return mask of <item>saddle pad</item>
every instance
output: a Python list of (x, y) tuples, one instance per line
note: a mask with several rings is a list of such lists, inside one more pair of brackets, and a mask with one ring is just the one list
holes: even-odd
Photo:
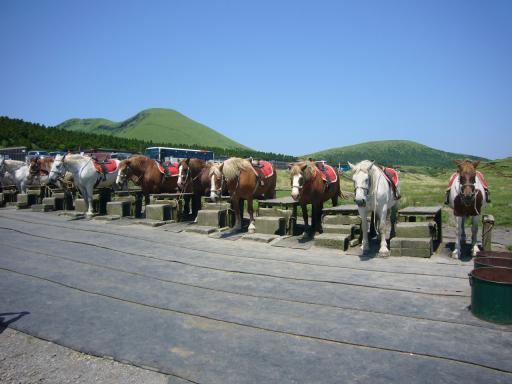
[(98, 173), (103, 173), (105, 169), (107, 173), (112, 173), (116, 171), (117, 169), (117, 162), (113, 160), (108, 160), (103, 163), (99, 163), (95, 160), (93, 158), (94, 165)]
[(398, 173), (395, 169), (384, 167), (383, 170), (385, 175), (389, 182), (391, 182), (396, 186), (397, 186), (399, 182)]
[[(488, 184), (484, 177), (484, 176), (481, 172), (477, 171), (476, 170), (476, 174), (480, 181), (482, 185), (485, 189), (488, 189)], [(455, 172), (450, 178), (448, 185), (448, 188), (452, 188), (451, 187), (456, 178), (458, 177), (459, 173), (457, 172)]]
[(155, 160), (159, 170), (162, 174), (165, 174), (164, 166), (168, 169), (169, 175), (173, 177), (179, 175), (179, 164), (178, 162), (174, 163), (167, 162), (163, 164)]
[(258, 164), (262, 167), (258, 167), (254, 168), (256, 173), (261, 176), (265, 178), (268, 178), (272, 176), (274, 172), (273, 168), (271, 163), (263, 160), (260, 160)]
[(319, 169), (322, 179), (327, 182), (332, 183), (337, 182), (338, 178), (338, 176), (336, 170), (331, 166), (325, 163), (323, 165), (317, 165), (318, 170)]

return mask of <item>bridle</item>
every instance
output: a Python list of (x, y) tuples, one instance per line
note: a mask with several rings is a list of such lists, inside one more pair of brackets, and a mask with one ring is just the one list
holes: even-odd
[(130, 178), (135, 185), (139, 186), (141, 185), (141, 181), (144, 177), (144, 173), (137, 177), (134, 173), (132, 168), (128, 165), (126, 165), (126, 166), (123, 170), (119, 172), (119, 176), (118, 176), (122, 183), (121, 184), (125, 183), (128, 177), (127, 175), (127, 171), (131, 171), (132, 175), (131, 174)]
[[(459, 173), (459, 179), (460, 189), (458, 195), (459, 195), (462, 202), (465, 206), (469, 206), (474, 202), (476, 205), (476, 196), (479, 191), (476, 187), (476, 173), (473, 181), (473, 177), (468, 178), (473, 182), (464, 182), (463, 184), (463, 177), (465, 180), (465, 176)], [(464, 189), (468, 187), (472, 188), (471, 189), (471, 194), (467, 196), (464, 192)]]

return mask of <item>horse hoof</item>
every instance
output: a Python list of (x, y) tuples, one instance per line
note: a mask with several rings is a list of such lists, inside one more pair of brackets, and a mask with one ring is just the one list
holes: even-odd
[(389, 251), (385, 251), (387, 252), (378, 252), (377, 256), (380, 258), (388, 258), (390, 255)]
[(457, 251), (453, 251), (451, 254), (451, 258), (455, 259), (459, 259), (459, 252)]

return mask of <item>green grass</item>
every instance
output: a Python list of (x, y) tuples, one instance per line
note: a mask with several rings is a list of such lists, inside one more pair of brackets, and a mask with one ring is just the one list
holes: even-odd
[(431, 167), (451, 167), (453, 159), (469, 158), (487, 160), (482, 158), (467, 155), (441, 151), (412, 141), (400, 140), (387, 140), (385, 141), (375, 141), (337, 148), (333, 148), (303, 156), (305, 158), (310, 157), (320, 160), (325, 160), (333, 164), (344, 163), (348, 161), (355, 163), (365, 159), (370, 159), (375, 160), (379, 163), (387, 166), (408, 165), (422, 166), (427, 164)]
[[(401, 209), (409, 206), (435, 206), (435, 205), (443, 205), (443, 220), (447, 224), (451, 209), (443, 205), (448, 181), (453, 172), (455, 172), (455, 168), (416, 167), (416, 166), (402, 167), (400, 172), (401, 194), (403, 195), (400, 203)], [(512, 157), (495, 161), (482, 162), (478, 168), (484, 175), (490, 186), (492, 202), (483, 209), (483, 214), (493, 214), (497, 226), (512, 226)], [(277, 197), (290, 196), (290, 180), (288, 171), (278, 171), (277, 192)], [(344, 192), (353, 192), (353, 182), (341, 177), (341, 187)], [(352, 200), (341, 200), (341, 204), (352, 204)], [(331, 201), (325, 203), (325, 207), (331, 206)]]
[(208, 147), (231, 148), (249, 149), (247, 147), (231, 139), (212, 129), (189, 118), (174, 110), (168, 109), (155, 108), (145, 110), (128, 119), (121, 122), (114, 122), (104, 119), (71, 119), (64, 122), (56, 127), (69, 130), (93, 133), (108, 134), (125, 138), (133, 138), (146, 141), (190, 144), (200, 145)]

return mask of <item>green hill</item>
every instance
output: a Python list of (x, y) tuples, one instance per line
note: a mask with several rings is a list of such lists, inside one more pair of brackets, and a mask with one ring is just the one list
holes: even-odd
[(130, 138), (147, 141), (177, 143), (188, 145), (198, 145), (208, 147), (249, 149), (249, 148), (233, 140), (210, 128), (191, 119), (172, 109), (165, 109), (156, 108), (144, 110), (138, 113), (134, 116), (121, 122), (113, 122), (109, 120), (100, 118), (82, 119), (70, 119), (58, 125), (57, 128), (69, 130), (100, 134), (109, 134), (117, 137)]
[(388, 140), (386, 141), (375, 141), (342, 147), (329, 149), (311, 154), (302, 156), (303, 157), (310, 157), (320, 160), (325, 160), (334, 164), (350, 162), (355, 163), (365, 159), (375, 160), (381, 164), (390, 166), (407, 165), (437, 167), (453, 167), (453, 160), (467, 158), (473, 159), (488, 160), (484, 158), (462, 154), (447, 152), (429, 147), (412, 141), (402, 140)]

